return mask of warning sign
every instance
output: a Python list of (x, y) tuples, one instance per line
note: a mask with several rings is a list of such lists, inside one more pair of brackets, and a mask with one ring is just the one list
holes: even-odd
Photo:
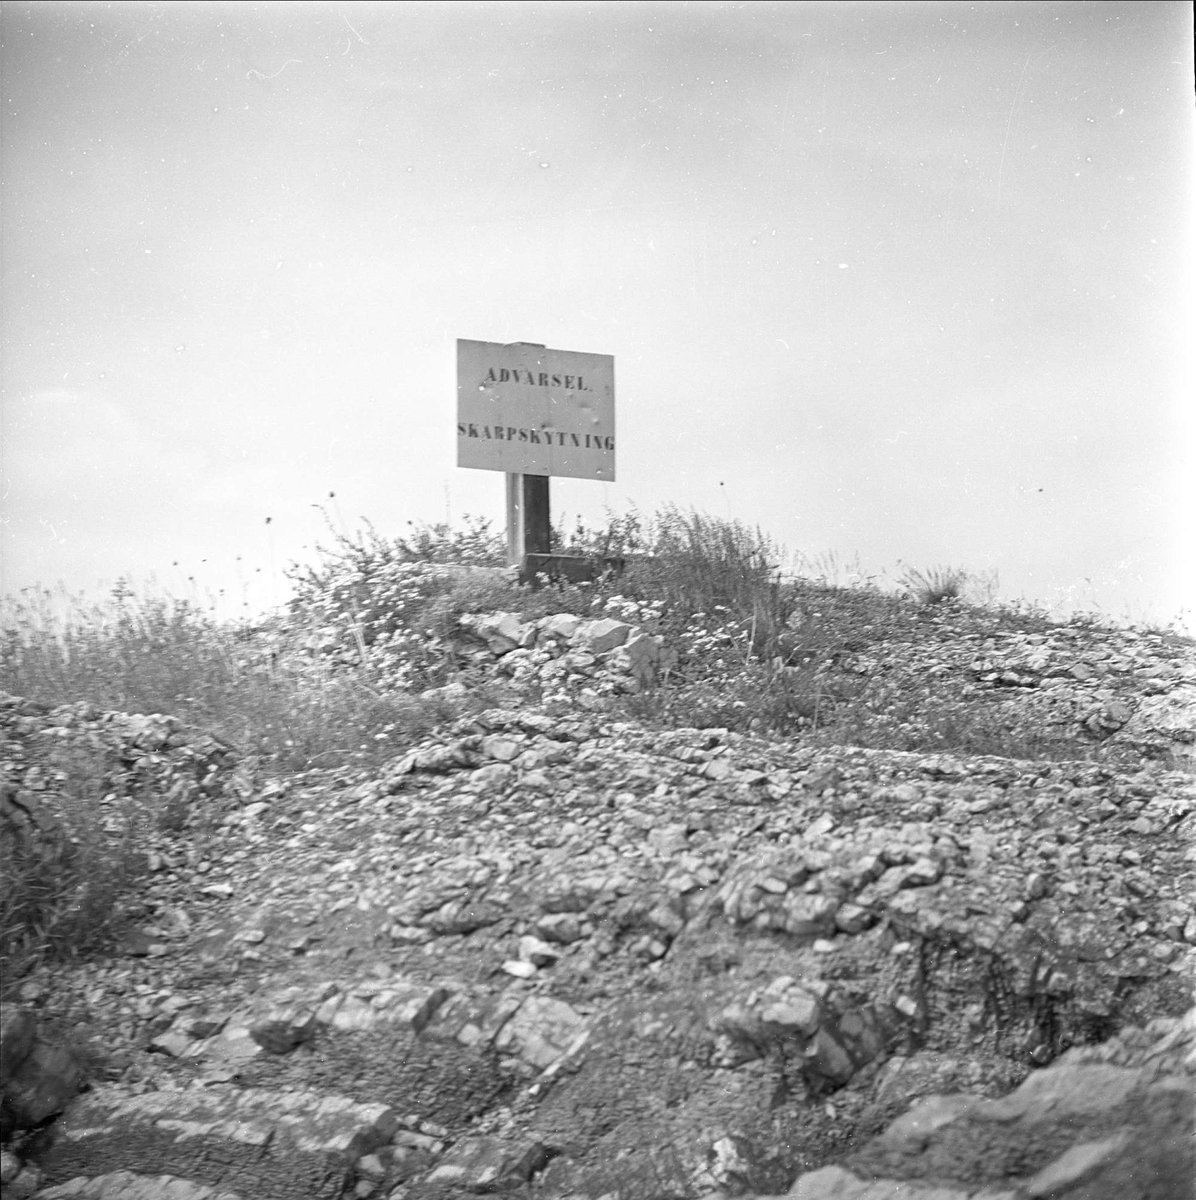
[(457, 424), (458, 466), (514, 473), (596, 479), (610, 482), (615, 479), (614, 356), (555, 350), (527, 343), (500, 344), (458, 339), (458, 401)]

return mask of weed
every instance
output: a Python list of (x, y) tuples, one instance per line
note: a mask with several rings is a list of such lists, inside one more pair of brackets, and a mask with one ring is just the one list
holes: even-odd
[(966, 572), (957, 568), (937, 566), (923, 571), (907, 567), (900, 582), (909, 595), (922, 605), (936, 605), (960, 599), (969, 578)]

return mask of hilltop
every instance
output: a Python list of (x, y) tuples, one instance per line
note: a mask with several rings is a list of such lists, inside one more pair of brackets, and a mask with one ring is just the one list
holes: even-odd
[(650, 533), (626, 527), (585, 550), (631, 554), (624, 576), (587, 587), (515, 588), (485, 536), (345, 540), (301, 581), (291, 611), (253, 628), (217, 627), (192, 610), (120, 597), (106, 627), (80, 622), (51, 646), (26, 631), (7, 648), (3, 702), (5, 905), (5, 1083), (8, 1186), (44, 1196), (443, 1197), (495, 1191), (530, 1197), (862, 1196), (988, 1197), (1178, 1195), (1189, 1178), (1193, 1023), (1196, 655), (1178, 636), (963, 603), (959, 576), (924, 579), (905, 596), (779, 578), (769, 543), (736, 525), (668, 514)]

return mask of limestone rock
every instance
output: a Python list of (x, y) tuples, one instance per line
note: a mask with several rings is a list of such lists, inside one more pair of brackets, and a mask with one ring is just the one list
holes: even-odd
[[(83, 1021), (121, 1095), (157, 1107), (100, 1138), (97, 1169), (254, 1196), (334, 1194), (436, 1200), (491, 1185), (527, 1144), (563, 1147), (533, 1184), (540, 1198), (784, 1193), (803, 1164), (841, 1160), (825, 1186), (882, 1200), (931, 1195), (1028, 1200), (1032, 1193), (1128, 1200), (1136, 1177), (1189, 1178), (1194, 1026), (1178, 1020), (1196, 963), (1192, 828), (1196, 789), (1162, 720), (1196, 681), (1190, 651), (1151, 635), (1091, 635), (1060, 626), (1031, 633), (963, 614), (921, 614), (918, 627), (935, 638), (888, 644), (882, 629), (824, 666), (897, 685), (927, 680), (949, 704), (981, 696), (996, 729), (1074, 739), (1077, 718), (1100, 717), (1076, 759), (910, 752), (763, 737), (733, 729), (644, 726), (617, 708), (638, 656), (661, 676), (667, 650), (647, 632), (654, 617), (626, 606), (621, 646), (579, 639), (580, 617), (490, 626), (497, 642), (455, 646), (462, 680), (495, 686), (494, 708), (434, 709), (438, 724), (376, 768), (357, 758), (269, 785), (271, 766), (223, 758), (166, 722), (0, 701), (0, 753), (6, 778), (48, 814), (60, 812), (55, 762), (97, 742), (118, 800), (173, 798), (179, 817), (154, 832), (131, 926), (143, 931), (145, 955), (53, 964), (19, 983), (16, 999), (57, 1022)], [(301, 1129), (281, 1121), (293, 1096), (326, 1093), (398, 1106), (396, 1132), (303, 1151)], [(269, 1054), (252, 1034), (269, 1043), (307, 1045), (302, 1053)], [(188, 822), (198, 813), (216, 830), (196, 838)], [(428, 1175), (456, 1162), (458, 1179)], [(20, 1186), (37, 1186), (32, 1158)], [(851, 1139), (889, 1127), (874, 1144)]]
[(597, 620), (585, 621), (577, 629), (572, 639), (574, 645), (583, 646), (593, 654), (600, 655), (623, 645), (632, 633), (632, 625), (608, 617)]
[(525, 935), (519, 939), (519, 958), (538, 967), (550, 966), (557, 962), (561, 955), (561, 951), (557, 948), (538, 938), (529, 935)]
[(571, 641), (583, 622), (581, 618), (571, 614), (555, 614), (541, 619), (537, 624), (538, 630), (543, 637), (556, 638), (565, 641)]
[[(859, 1180), (892, 1181), (908, 1178), (910, 1162), (919, 1164), (918, 1173), (956, 1180), (961, 1194), (997, 1196), (1002, 1190), (1023, 1200), (1082, 1195), (1097, 1200), (1113, 1200), (1134, 1192), (1134, 1180), (1151, 1179), (1165, 1196), (1171, 1187), (1190, 1186), (1196, 1164), (1192, 1141), (1196, 1128), (1196, 1058), (1189, 1049), (1196, 1040), (1196, 1009), (1180, 1020), (1160, 1022), (1152, 1034), (1131, 1030), (1103, 1046), (1084, 1048), (1043, 1071), (1032, 1073), (1015, 1091), (994, 1100), (968, 1095), (927, 1096), (843, 1165), (799, 1178), (790, 1195), (808, 1197), (863, 1194), (851, 1190)], [(1169, 1066), (1180, 1074), (1163, 1074)]]
[(119, 1087), (102, 1086), (76, 1100), (42, 1164), (50, 1184), (62, 1184), (83, 1174), (92, 1177), (123, 1170), (149, 1177), (169, 1173), (216, 1189), (269, 1200), (289, 1200), (297, 1196), (338, 1200), (354, 1160), (389, 1141), (399, 1126), (395, 1113), (381, 1104), (363, 1105), (339, 1096), (306, 1092), (273, 1092), (215, 1086), (196, 1091), (132, 1093)]
[(571, 1050), (585, 1032), (586, 1022), (569, 1004), (546, 996), (532, 996), (527, 999), (505, 1025), (494, 1042), (498, 1049), (513, 1051), (534, 1067), (545, 1070)]
[(123, 1170), (91, 1178), (81, 1176), (62, 1184), (42, 1189), (36, 1193), (38, 1200), (244, 1200), (237, 1193), (197, 1183), (170, 1175), (146, 1176)]
[(83, 1067), (72, 1047), (35, 1036), (24, 1054), (20, 1053), (27, 1041), (28, 1027), (27, 1020), (19, 1018), (14, 1022), (11, 1055), (16, 1064), (0, 1086), (0, 1120), (3, 1126), (3, 1136), (6, 1141), (17, 1131), (33, 1128), (63, 1109), (77, 1093), (83, 1080)]
[(503, 655), (520, 647), (524, 642), (532, 628), (522, 622), (516, 613), (498, 613), (461, 618), (461, 624), (483, 640), (491, 652), (497, 655)]
[(562, 944), (570, 944), (578, 940), (582, 935), (582, 920), (578, 913), (569, 911), (544, 914), (537, 918), (535, 925), (537, 932), (547, 941)]
[(270, 1053), (278, 1055), (287, 1054), (301, 1044), (308, 1042), (314, 1037), (317, 1025), (315, 1012), (311, 1007), (289, 1005), (261, 1017), (250, 1026), (249, 1033), (255, 1042)]
[(458, 1143), (446, 1153), (427, 1177), (427, 1183), (458, 1188), (475, 1193), (487, 1193), (512, 1189), (528, 1181), (551, 1158), (551, 1151), (540, 1141), (514, 1146), (494, 1138), (469, 1138)]
[(0, 1015), (0, 1089), (4, 1086), (32, 1051), (37, 1033), (37, 1020), (32, 1010), (9, 1004)]

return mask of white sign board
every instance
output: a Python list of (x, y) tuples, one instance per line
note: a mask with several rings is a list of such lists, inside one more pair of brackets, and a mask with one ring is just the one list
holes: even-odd
[(554, 350), (526, 343), (502, 344), (458, 339), (458, 392), (457, 437), (459, 466), (523, 474), (596, 479), (609, 482), (615, 479), (614, 356)]

